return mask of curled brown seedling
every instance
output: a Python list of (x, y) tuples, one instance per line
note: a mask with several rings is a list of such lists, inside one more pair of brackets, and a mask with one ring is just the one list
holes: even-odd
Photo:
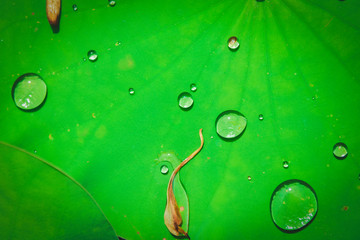
[(46, 0), (46, 11), (48, 20), (54, 32), (55, 32), (58, 30), (59, 26), (60, 15), (61, 7), (61, 0)]
[(196, 150), (189, 156), (183, 161), (181, 163), (177, 168), (175, 168), (169, 180), (167, 191), (167, 202), (164, 215), (164, 220), (165, 224), (170, 232), (175, 236), (184, 236), (190, 239), (187, 232), (184, 231), (181, 226), (182, 222), (182, 217), (181, 217), (179, 208), (174, 194), (173, 187), (173, 182), (176, 175), (182, 167), (198, 154), (202, 148), (204, 143), (204, 141), (202, 133), (202, 129), (200, 129), (199, 132), (200, 139), (201, 143), (200, 147)]

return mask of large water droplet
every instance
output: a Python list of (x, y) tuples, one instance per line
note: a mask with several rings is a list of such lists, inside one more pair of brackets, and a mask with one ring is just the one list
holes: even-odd
[(196, 84), (194, 83), (190, 85), (190, 89), (192, 92), (196, 92), (197, 88)]
[(42, 78), (38, 75), (33, 73), (28, 73), (19, 77), (14, 83), (12, 90), (12, 96), (15, 103), (18, 108), (25, 110), (32, 110), (40, 107), (43, 103), (46, 97), (47, 91), (47, 87), (45, 83)]
[(73, 11), (77, 11), (78, 9), (77, 5), (75, 4), (72, 6), (73, 10)]
[(244, 115), (243, 116), (240, 112), (233, 110), (229, 110), (222, 113), (217, 117), (216, 122), (216, 130), (219, 136), (224, 137), (222, 138), (230, 139), (238, 137), (245, 130), (247, 123), (247, 121)]
[(114, 0), (108, 0), (110, 6), (112, 7), (116, 5), (116, 1)]
[(340, 143), (336, 143), (333, 148), (333, 153), (336, 158), (340, 160), (342, 160), (346, 158), (348, 154), (348, 150), (347, 146), (343, 143), (339, 142)]
[(286, 161), (283, 162), (283, 166), (286, 170), (289, 166), (289, 163)]
[(129, 93), (130, 95), (134, 95), (135, 94), (135, 90), (133, 88), (129, 88)]
[(234, 37), (230, 37), (228, 41), (228, 47), (232, 50), (236, 50), (238, 49), (240, 44), (239, 43), (237, 37), (233, 36)]
[(185, 92), (181, 93), (178, 97), (178, 103), (181, 108), (185, 110), (189, 110), (193, 105), (194, 102), (191, 94), (187, 92)]
[(162, 165), (160, 168), (160, 172), (165, 175), (166, 174), (170, 171), (169, 170), (167, 166), (166, 165)]
[(291, 232), (298, 231), (308, 225), (313, 219), (316, 215), (317, 211), (317, 198), (314, 190), (306, 183), (300, 180), (289, 180), (280, 184), (274, 191), (272, 195), (271, 202), (271, 212), (272, 220), (280, 230), (287, 232)]
[(93, 62), (94, 62), (98, 59), (98, 55), (95, 50), (92, 50), (88, 51), (88, 59)]

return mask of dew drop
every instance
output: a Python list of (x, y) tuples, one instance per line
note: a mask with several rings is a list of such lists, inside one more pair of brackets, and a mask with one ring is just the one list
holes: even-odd
[(20, 76), (14, 83), (12, 89), (12, 95), (14, 102), (18, 108), (25, 110), (32, 110), (37, 108), (41, 106), (44, 102), (46, 98), (47, 92), (47, 87), (45, 83), (42, 78), (38, 75), (33, 73), (28, 73)]
[(232, 50), (236, 50), (238, 49), (240, 44), (239, 43), (237, 37), (233, 36), (234, 37), (230, 37), (228, 41), (228, 47)]
[(113, 7), (116, 5), (116, 1), (114, 0), (108, 0), (110, 6)]
[(130, 95), (134, 95), (135, 94), (135, 90), (133, 88), (129, 88), (129, 93)]
[(262, 121), (264, 119), (263, 114), (260, 114), (259, 116), (259, 120)]
[(73, 11), (77, 11), (78, 9), (77, 5), (75, 4), (72, 6), (73, 10)]
[(287, 232), (291, 232), (302, 229), (306, 226), (313, 220), (316, 215), (317, 211), (317, 198), (314, 190), (306, 183), (300, 180), (289, 180), (280, 184), (274, 191), (272, 195), (270, 207), (271, 215), (273, 221), (277, 227), (283, 231)]
[(289, 163), (286, 161), (283, 162), (283, 166), (286, 170), (289, 166)]
[(339, 142), (340, 143), (336, 143), (333, 148), (333, 153), (336, 158), (340, 160), (342, 160), (346, 158), (348, 154), (348, 148), (347, 148), (346, 144)]
[(115, 43), (115, 46), (119, 46), (121, 43), (122, 42), (118, 41)]
[(95, 62), (98, 58), (98, 55), (95, 50), (92, 50), (88, 51), (88, 58), (91, 62)]
[(190, 85), (190, 89), (192, 92), (196, 92), (197, 91), (197, 87), (195, 83), (193, 83)]
[(248, 176), (247, 180), (248, 178), (248, 181), (250, 181), (252, 180), (251, 176)]
[(160, 168), (160, 172), (165, 175), (169, 172), (169, 170), (167, 166), (166, 165), (162, 165)]
[(181, 108), (185, 110), (189, 110), (193, 105), (194, 101), (191, 94), (187, 92), (185, 92), (181, 93), (178, 97), (178, 103)]
[(222, 113), (217, 117), (216, 122), (216, 130), (219, 136), (226, 139), (232, 139), (237, 137), (241, 135), (245, 129), (247, 124), (247, 120), (244, 115), (243, 116), (240, 112), (233, 110), (229, 110)]

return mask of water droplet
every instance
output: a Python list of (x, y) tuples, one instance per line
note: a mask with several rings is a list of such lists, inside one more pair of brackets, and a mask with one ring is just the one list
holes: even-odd
[(259, 120), (262, 121), (264, 119), (263, 114), (260, 114), (259, 116)]
[(272, 195), (271, 202), (271, 216), (273, 221), (277, 227), (286, 232), (291, 232), (302, 229), (306, 226), (313, 220), (316, 215), (317, 211), (317, 198), (315, 192), (311, 187), (311, 186), (304, 182), (299, 180), (289, 180), (280, 184), (274, 191)]
[(286, 170), (289, 166), (289, 163), (286, 161), (283, 162), (283, 166)]
[(197, 90), (197, 88), (196, 83), (195, 85), (194, 83), (190, 85), (190, 89), (192, 92), (196, 92)]
[(90, 50), (88, 53), (88, 59), (93, 62), (94, 62), (98, 59), (98, 55), (95, 50)]
[(37, 152), (37, 150), (34, 150), (35, 155)]
[(77, 5), (75, 4), (72, 6), (73, 10), (73, 11), (77, 11), (78, 9)]
[(248, 180), (251, 181), (252, 180), (251, 176), (248, 176)]
[(228, 41), (228, 47), (232, 50), (236, 50), (238, 49), (240, 44), (239, 43), (237, 37), (233, 36), (234, 37), (230, 37)]
[(216, 130), (219, 136), (223, 138), (230, 139), (238, 137), (245, 130), (247, 123), (247, 121), (244, 115), (243, 116), (240, 112), (233, 110), (229, 110), (222, 113), (217, 117), (216, 122)]
[(135, 94), (135, 90), (133, 88), (129, 88), (129, 93), (130, 95), (134, 95)]
[(116, 5), (116, 1), (114, 0), (108, 0), (110, 6), (113, 7)]
[(178, 102), (180, 107), (185, 110), (189, 110), (193, 105), (194, 102), (191, 94), (187, 92), (185, 92), (181, 93), (178, 97)]
[(167, 166), (166, 165), (162, 165), (160, 169), (161, 173), (165, 175), (169, 172), (169, 170)]
[(15, 103), (18, 108), (25, 110), (32, 110), (37, 108), (41, 106), (45, 100), (47, 92), (47, 87), (45, 83), (42, 78), (38, 75), (33, 73), (28, 73), (19, 77), (14, 83), (12, 90), (12, 96)]
[(342, 160), (346, 158), (348, 154), (348, 150), (347, 146), (343, 143), (339, 142), (340, 143), (336, 143), (333, 148), (333, 153), (336, 158), (340, 160)]
[(122, 42), (118, 41), (115, 43), (115, 46), (119, 46), (121, 43)]

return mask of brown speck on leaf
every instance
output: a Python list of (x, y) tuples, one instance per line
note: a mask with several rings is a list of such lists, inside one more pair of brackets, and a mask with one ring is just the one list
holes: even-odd
[(182, 167), (198, 154), (202, 148), (204, 143), (204, 141), (202, 133), (202, 129), (200, 129), (199, 132), (201, 143), (200, 147), (196, 150), (188, 157), (183, 161), (181, 163), (177, 168), (175, 168), (169, 180), (167, 191), (167, 201), (164, 216), (164, 222), (170, 232), (175, 236), (184, 236), (190, 239), (187, 232), (184, 231), (181, 226), (182, 224), (182, 218), (180, 214), (180, 210), (175, 197), (173, 189), (173, 182), (176, 175)]

